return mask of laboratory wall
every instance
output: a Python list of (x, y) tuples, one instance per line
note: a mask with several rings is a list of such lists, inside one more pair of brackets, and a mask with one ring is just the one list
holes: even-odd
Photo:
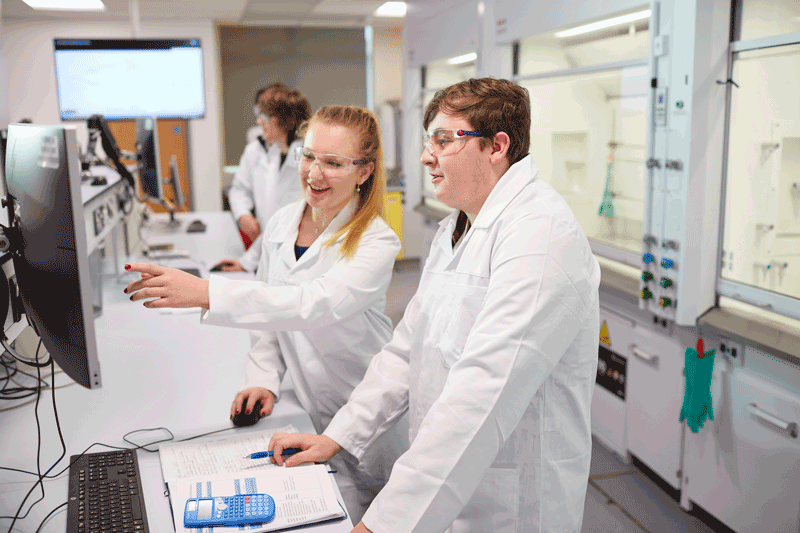
[(388, 100), (399, 100), (402, 96), (402, 27), (385, 27), (375, 26), (373, 30), (373, 49), (374, 87), (374, 100), (376, 107)]
[(800, 3), (795, 0), (742, 0), (742, 23), (739, 39), (748, 40), (796, 32), (800, 32)]
[[(12, 122), (24, 117), (43, 124), (61, 124), (58, 105), (53, 54), (53, 38), (132, 38), (131, 26), (127, 23), (68, 21), (26, 21), (5, 19), (0, 40), (5, 58), (8, 83), (2, 85), (9, 88), (9, 111)], [(189, 129), (192, 205), (199, 211), (221, 210), (220, 177), (221, 162), (219, 147), (220, 118), (218, 113), (217, 56), (213, 22), (169, 23), (157, 23), (142, 21), (138, 38), (199, 38), (202, 44), (206, 106), (204, 118), (189, 120)], [(76, 125), (79, 143), (85, 144), (88, 135), (85, 122), (63, 122)]]
[[(5, 65), (5, 52), (3, 44), (3, 39), (0, 39), (0, 127), (3, 127), (10, 122), (9, 99), (8, 91), (9, 87)], [(2, 18), (2, 1), (0, 1), (0, 38), (4, 34), (4, 30)]]
[(220, 65), (222, 92), (222, 121), (224, 129), (224, 159), (227, 165), (237, 165), (246, 143), (246, 130), (255, 125), (253, 113), (253, 99), (256, 89), (275, 81), (280, 81), (301, 91), (309, 100), (313, 111), (326, 104), (366, 105), (366, 76), (364, 28), (304, 28), (233, 26), (221, 25), (219, 29)]
[(650, 1), (634, 0), (607, 0), (603, 2), (592, 2), (584, 0), (564, 0), (557, 2), (521, 2), (517, 0), (496, 0), (494, 11), (496, 22), (496, 37), (498, 43), (504, 43), (562, 28), (603, 18), (611, 14), (622, 14), (642, 8), (647, 9), (650, 5)]

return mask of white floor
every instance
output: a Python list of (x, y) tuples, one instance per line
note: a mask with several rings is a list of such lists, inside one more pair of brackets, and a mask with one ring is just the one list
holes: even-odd
[[(592, 452), (592, 462), (584, 512), (582, 533), (663, 533), (714, 533), (714, 529), (682, 510), (677, 502), (641, 471), (632, 465), (627, 464), (595, 440)], [(387, 292), (386, 312), (396, 326), (402, 317), (404, 309), (416, 291), (420, 275), (419, 261), (404, 260), (396, 263), (392, 282)]]

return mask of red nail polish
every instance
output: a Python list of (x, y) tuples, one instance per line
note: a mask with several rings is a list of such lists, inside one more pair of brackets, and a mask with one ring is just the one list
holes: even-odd
[(130, 270), (131, 269), (131, 265), (127, 264), (126, 264), (124, 268), (127, 270)]

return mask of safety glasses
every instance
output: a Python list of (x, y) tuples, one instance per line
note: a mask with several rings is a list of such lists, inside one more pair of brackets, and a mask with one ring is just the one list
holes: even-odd
[(423, 147), (434, 156), (449, 155), (456, 154), (462, 150), (467, 140), (471, 137), (484, 137), (482, 133), (475, 131), (471, 131), (460, 129), (450, 129), (440, 128), (423, 134)]
[(304, 173), (310, 173), (315, 162), (325, 176), (334, 178), (347, 176), (352, 171), (354, 166), (363, 164), (367, 161), (354, 159), (346, 156), (331, 154), (321, 154), (313, 151), (305, 147), (297, 147), (295, 150), (295, 159), (301, 172)]

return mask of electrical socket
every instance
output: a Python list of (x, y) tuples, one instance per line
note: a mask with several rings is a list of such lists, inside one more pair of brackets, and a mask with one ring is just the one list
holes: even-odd
[(732, 359), (740, 364), (742, 364), (744, 353), (744, 346), (743, 344), (722, 338), (719, 342), (718, 348), (720, 353), (728, 356)]

